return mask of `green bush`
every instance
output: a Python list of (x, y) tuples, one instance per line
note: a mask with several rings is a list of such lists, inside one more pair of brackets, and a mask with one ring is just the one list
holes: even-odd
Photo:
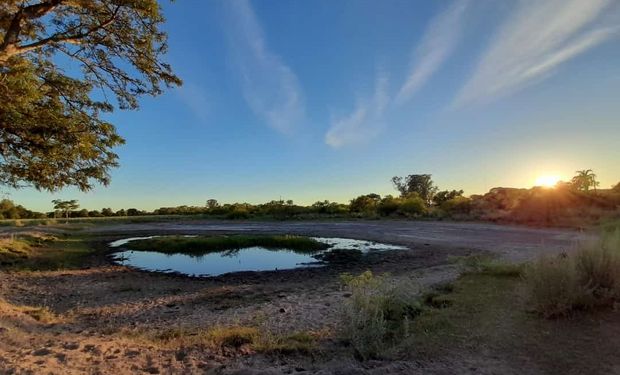
[(415, 296), (419, 292), (417, 288), (404, 284), (390, 284), (385, 276), (379, 277), (374, 275), (369, 270), (357, 276), (342, 275), (342, 279), (351, 295), (345, 304), (343, 312), (342, 330), (344, 338), (352, 345), (358, 357), (362, 359), (377, 358), (389, 349), (396, 345), (410, 334), (410, 323), (421, 311), (421, 307)]
[(411, 197), (404, 199), (400, 205), (399, 210), (402, 213), (409, 216), (415, 216), (424, 214), (427, 210), (426, 204), (422, 198), (415, 196), (416, 197)]
[(229, 219), (237, 220), (240, 219), (249, 219), (251, 215), (247, 209), (240, 207), (235, 207), (225, 216)]
[(448, 215), (461, 214), (468, 214), (471, 210), (471, 199), (463, 196), (459, 196), (445, 201), (441, 203), (440, 207), (443, 212)]

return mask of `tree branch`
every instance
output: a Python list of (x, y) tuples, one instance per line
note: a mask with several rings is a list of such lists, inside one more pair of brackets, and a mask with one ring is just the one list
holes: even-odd
[(0, 51), (6, 50), (10, 46), (18, 42), (21, 29), (21, 22), (25, 19), (35, 19), (43, 16), (52, 10), (57, 6), (61, 4), (63, 0), (46, 0), (46, 1), (21, 8), (17, 11), (11, 21), (3, 40), (2, 44), (0, 44)]
[[(17, 54), (25, 53), (42, 47), (49, 44), (57, 43), (80, 44), (83, 39), (109, 25), (115, 20), (121, 7), (122, 6), (117, 6), (113, 13), (109, 18), (97, 25), (86, 30), (88, 31), (72, 34), (68, 31), (61, 33), (57, 33), (46, 38), (21, 46), (15, 45), (13, 51), (9, 51), (7, 57)], [(2, 58), (2, 54), (0, 51), (0, 62)], [(57, 2), (61, 0), (53, 0)], [(76, 27), (77, 30), (80, 27)]]

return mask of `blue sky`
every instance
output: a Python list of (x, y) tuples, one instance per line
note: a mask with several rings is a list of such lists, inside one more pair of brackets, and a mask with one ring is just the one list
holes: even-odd
[(157, 98), (143, 98), (140, 111), (113, 113), (110, 118), (128, 143), (118, 149), (121, 167), (113, 171), (111, 185), (83, 193), (71, 188), (52, 194), (26, 189), (8, 191), (12, 199), (35, 210), (51, 210), (51, 198), (77, 199), (88, 209), (134, 207), (145, 209), (185, 204), (202, 205), (209, 197), (225, 202), (244, 201), (256, 203), (281, 198), (307, 203), (325, 199), (345, 202), (356, 195), (374, 192), (381, 194), (395, 193), (390, 183), (391, 176), (430, 172), (441, 189), (464, 188), (467, 194), (482, 193), (495, 186), (530, 187), (539, 175), (554, 174), (568, 180), (576, 169), (594, 168), (604, 188), (620, 180), (620, 3), (614, 0), (448, 1), (373, 0), (337, 1), (325, 0), (299, 1), (187, 0), (163, 4), (170, 49), (167, 59), (186, 84)]

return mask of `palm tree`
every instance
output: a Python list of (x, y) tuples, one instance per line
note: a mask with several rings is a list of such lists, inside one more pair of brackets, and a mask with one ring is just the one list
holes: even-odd
[(600, 184), (596, 180), (596, 176), (592, 169), (580, 170), (576, 171), (576, 175), (572, 178), (571, 183), (576, 189), (588, 192), (592, 187), (596, 193), (596, 187)]

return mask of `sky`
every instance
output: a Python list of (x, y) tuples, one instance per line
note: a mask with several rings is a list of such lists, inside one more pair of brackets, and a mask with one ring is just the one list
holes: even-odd
[(259, 203), (282, 198), (305, 204), (325, 199), (343, 202), (363, 193), (395, 194), (390, 177), (429, 172), (440, 189), (464, 189), (466, 194), (484, 193), (494, 186), (530, 187), (540, 175), (556, 175), (567, 181), (579, 169), (594, 169), (603, 188), (620, 182), (620, 3), (614, 0), (439, 0), (435, 1), (387, 0), (318, 0), (308, 1), (186, 0), (162, 3), (170, 49), (166, 57), (185, 84), (156, 98), (142, 98), (139, 111), (118, 111), (108, 116), (128, 143), (117, 149), (121, 166), (112, 171), (112, 184), (84, 193), (70, 187), (54, 194), (28, 189), (4, 190), (4, 195), (32, 210), (52, 211), (51, 199), (78, 199), (82, 207), (90, 209), (134, 207), (149, 210), (164, 206), (201, 205), (210, 198), (225, 202)]

